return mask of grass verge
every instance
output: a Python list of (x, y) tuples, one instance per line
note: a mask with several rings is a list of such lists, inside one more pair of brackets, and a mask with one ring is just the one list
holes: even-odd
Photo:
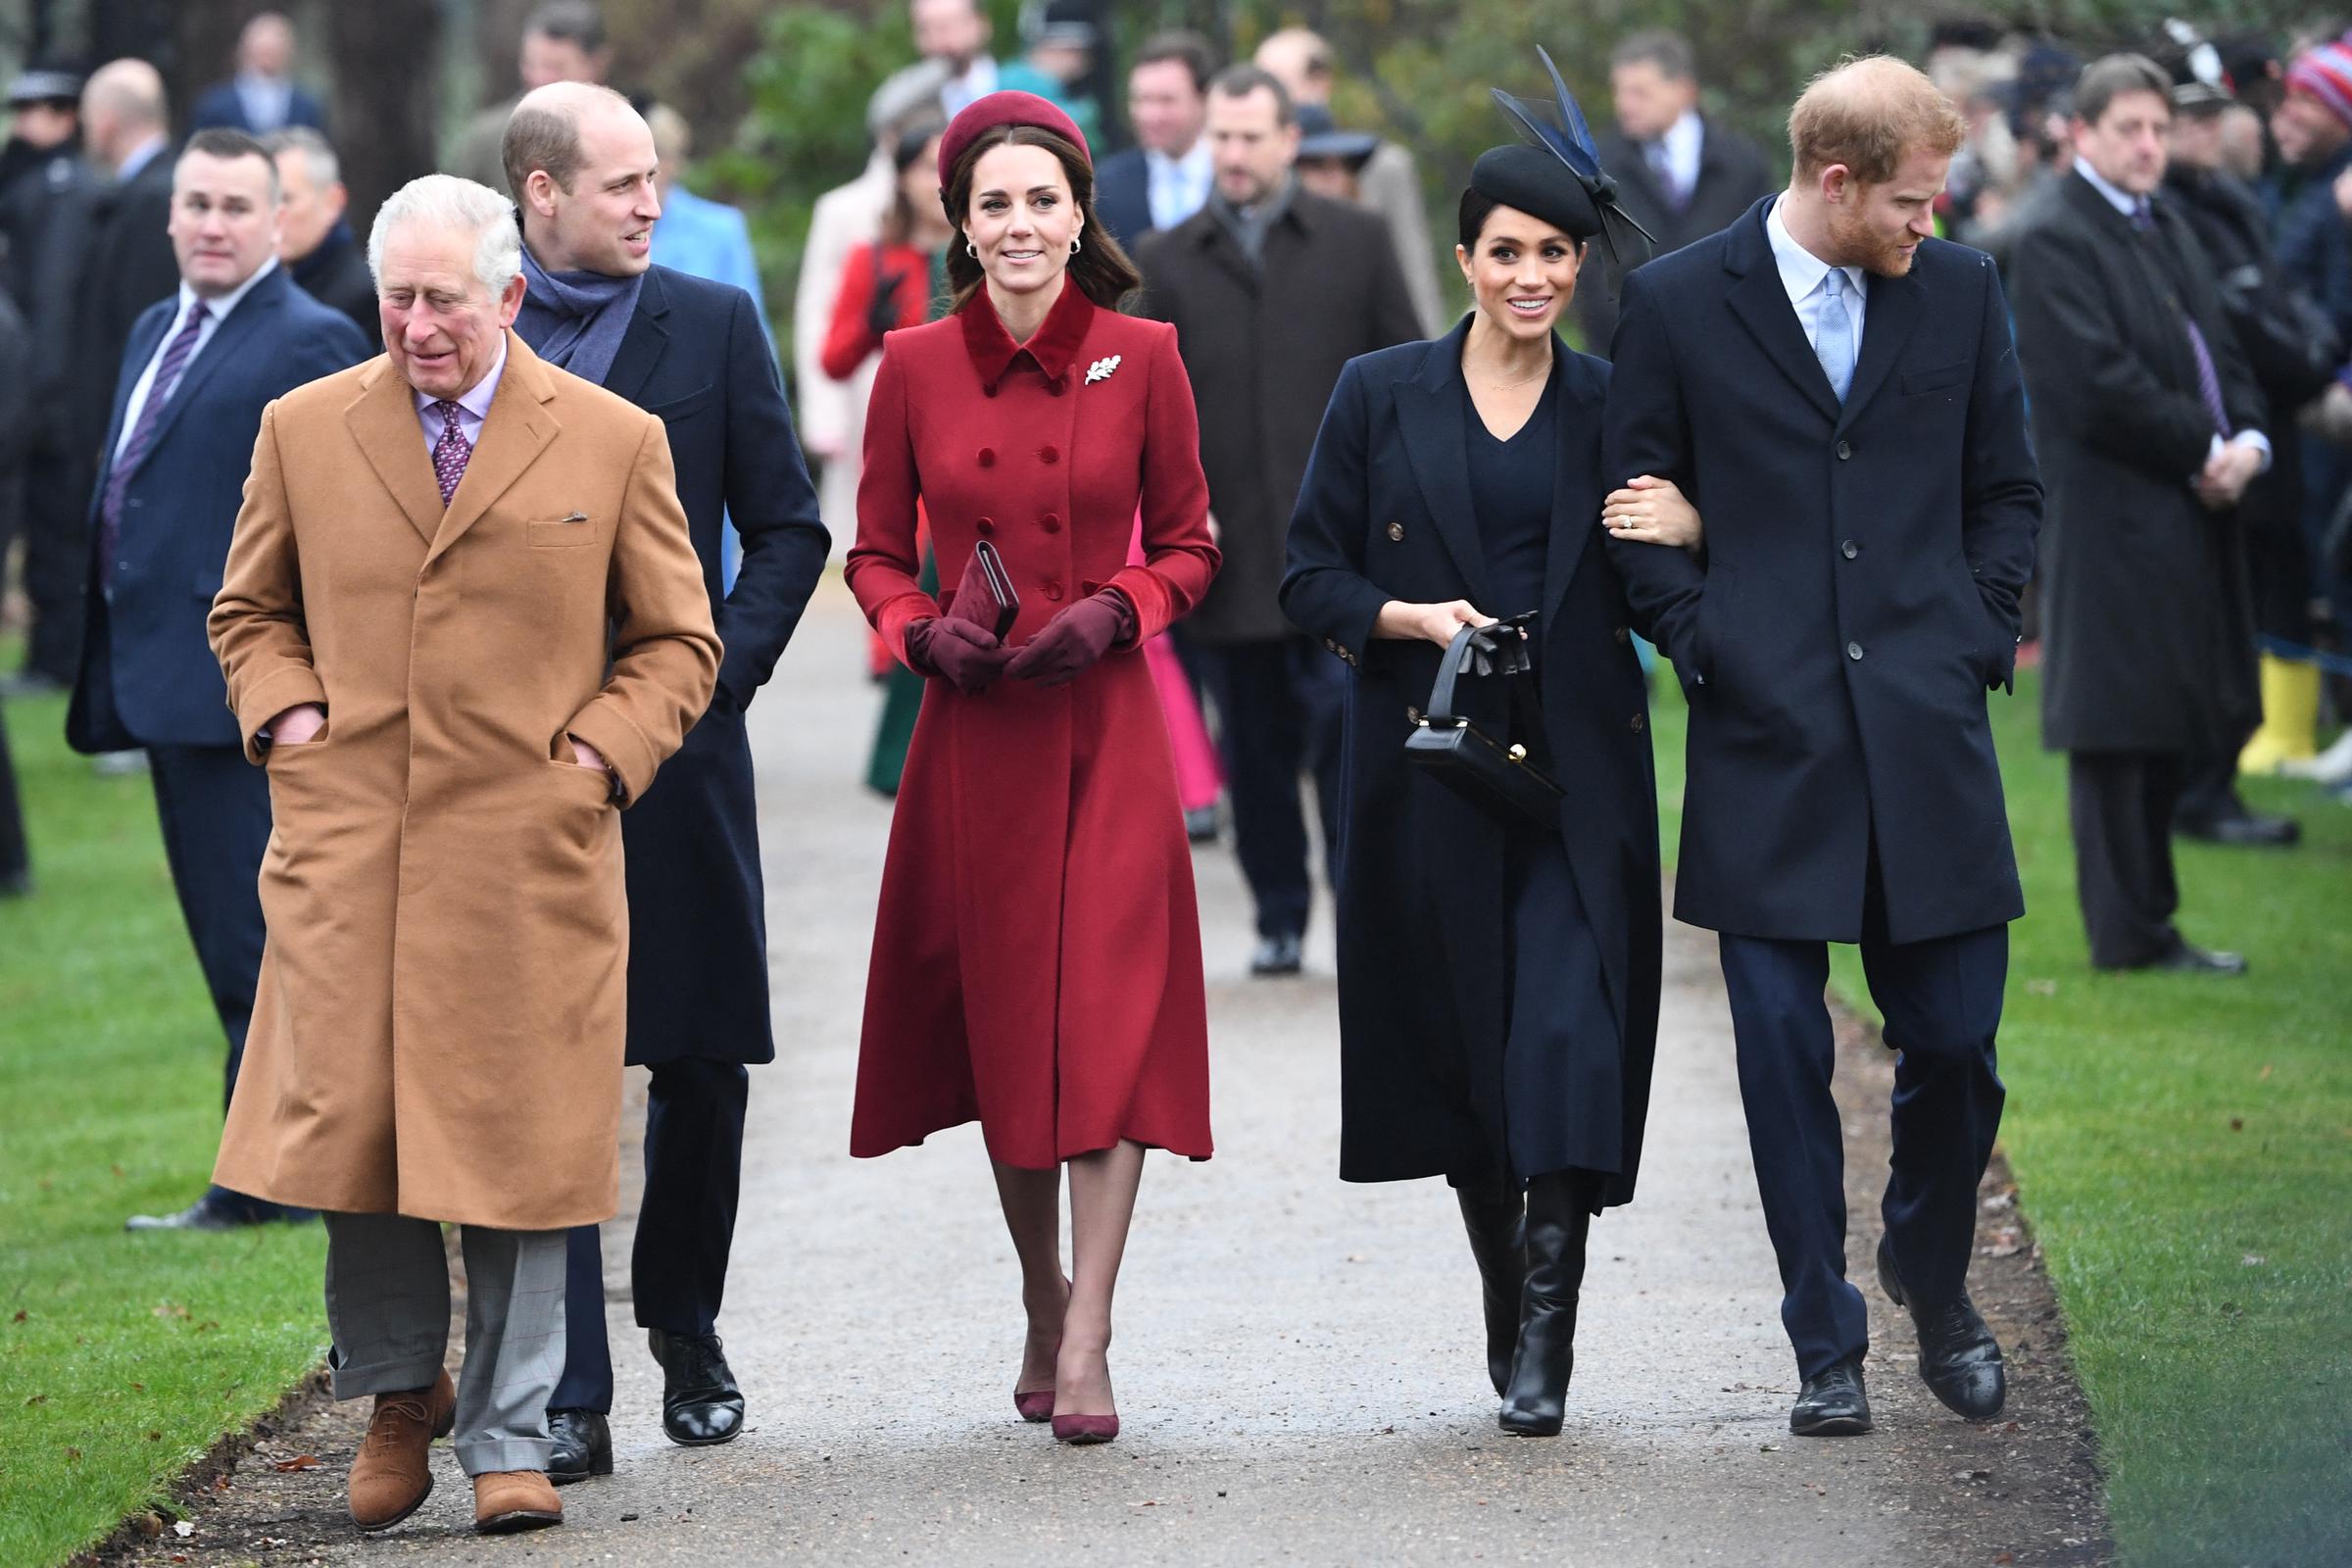
[[(2112, 1531), (2132, 1568), (2209, 1568), (2209, 1564), (2329, 1565), (2352, 1562), (2352, 810), (2308, 786), (2263, 779), (2244, 787), (2252, 806), (2301, 816), (2304, 844), (2284, 853), (2180, 845), (2181, 929), (2194, 942), (2245, 951), (2253, 968), (2243, 980), (2091, 971), (2075, 896), (2063, 760), (2039, 750), (2037, 686), (2031, 671), (1992, 710), (2029, 913), (2015, 926), (2000, 1053), (2009, 1097), (2002, 1141), (2058, 1294), (2107, 1472)], [(1682, 789), (1684, 708), (1670, 676), (1659, 679), (1654, 727), (1667, 856), (1673, 858)], [(1873, 1018), (1856, 950), (1835, 948), (1833, 989)]]
[(166, 1501), (172, 1480), (220, 1438), (270, 1409), (322, 1353), (321, 1237), (316, 1225), (230, 1236), (124, 1234), (125, 1215), (178, 1208), (201, 1192), (217, 1146), (223, 1041), (176, 907), (146, 777), (101, 779), (63, 744), (63, 701), (10, 702), (5, 712), (34, 854), (35, 894), (0, 904), (0, 1104), (11, 1106), (0, 1153), (0, 1565), (54, 1564), (109, 1534), (125, 1515)]

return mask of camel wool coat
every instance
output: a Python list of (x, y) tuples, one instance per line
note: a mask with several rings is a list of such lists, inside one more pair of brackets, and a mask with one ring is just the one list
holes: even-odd
[[(250, 1038), (215, 1175), (225, 1187), (289, 1204), (538, 1232), (601, 1220), (615, 1211), (628, 936), (622, 848), (611, 779), (571, 760), (570, 735), (609, 760), (625, 803), (640, 799), (710, 697), (720, 651), (660, 418), (541, 361), (510, 331), (505, 368), (464, 477), (444, 510), (411, 388), (385, 357), (296, 389), (266, 410), (210, 632), (250, 760), (267, 768), (274, 821), (259, 887), (270, 933)], [(270, 747), (256, 733), (292, 705), (323, 704), (327, 726), (313, 743)]]

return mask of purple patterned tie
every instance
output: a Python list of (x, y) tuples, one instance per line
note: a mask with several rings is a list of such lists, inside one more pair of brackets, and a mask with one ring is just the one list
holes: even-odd
[(101, 500), (99, 562), (101, 587), (111, 587), (120, 550), (121, 520), (129, 481), (137, 471), (153, 441), (164, 409), (194, 351), (202, 326), (210, 313), (201, 300), (193, 302), (182, 325), (166, 348), (129, 435), (110, 467)]
[[(2181, 320), (2188, 338), (2196, 368), (2199, 394), (2217, 434), (2226, 441), (2232, 432), (2215, 365), (2206, 339), (2195, 321), (2182, 306)], [(2133, 206), (2132, 222), (2141, 233), (2154, 235), (2155, 227), (2150, 205), (2143, 197)]]
[(448, 506), (464, 474), (471, 450), (459, 424), (460, 407), (454, 400), (435, 400), (429, 407), (443, 415), (444, 426), (433, 450), (432, 459), (444, 507)]

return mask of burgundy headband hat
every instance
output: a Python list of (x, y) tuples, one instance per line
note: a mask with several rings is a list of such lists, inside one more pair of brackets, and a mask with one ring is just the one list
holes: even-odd
[(983, 132), (998, 125), (1027, 125), (1052, 132), (1072, 143), (1091, 170), (1091, 152), (1082, 131), (1065, 112), (1042, 96), (1018, 90), (1000, 90), (977, 99), (955, 117), (942, 138), (938, 158), (938, 175), (943, 192), (951, 184), (953, 169), (974, 140)]

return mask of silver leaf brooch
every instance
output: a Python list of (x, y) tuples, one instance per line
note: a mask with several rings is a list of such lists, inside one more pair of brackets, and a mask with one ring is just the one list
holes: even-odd
[(1121, 363), (1121, 356), (1113, 355), (1092, 363), (1085, 378), (1085, 384), (1091, 384), (1107, 379)]

